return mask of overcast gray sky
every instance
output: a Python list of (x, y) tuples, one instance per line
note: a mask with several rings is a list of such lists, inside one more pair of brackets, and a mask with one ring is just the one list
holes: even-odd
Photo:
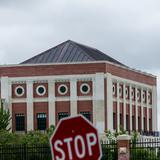
[(92, 46), (106, 53), (116, 59), (129, 66), (143, 71), (147, 71), (160, 77), (160, 31), (160, 0), (13, 0), (0, 0), (0, 64), (12, 64), (19, 63), (43, 51), (69, 39)]

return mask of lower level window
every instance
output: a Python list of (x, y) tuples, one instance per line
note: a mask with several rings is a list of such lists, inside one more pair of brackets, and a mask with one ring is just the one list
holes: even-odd
[(37, 129), (40, 130), (46, 130), (46, 113), (38, 113), (37, 116)]
[(144, 131), (147, 131), (146, 118), (144, 117), (143, 119)]
[(132, 130), (135, 131), (135, 116), (133, 114), (132, 119)]
[(126, 118), (126, 130), (129, 131), (129, 115), (127, 113)]
[(120, 120), (120, 127), (122, 128), (123, 127), (123, 123), (122, 114), (120, 112), (120, 118), (119, 116)]
[(87, 119), (90, 121), (91, 121), (91, 112), (80, 112), (80, 114), (81, 114)]
[(58, 115), (58, 120), (62, 119), (69, 116), (69, 113), (67, 112), (59, 112)]
[(16, 127), (15, 126), (16, 130), (17, 131), (24, 131), (25, 129), (25, 118), (24, 114), (17, 114), (15, 115), (15, 119), (16, 123), (15, 121)]
[(138, 117), (138, 130), (140, 133), (141, 129), (141, 119), (139, 115)]
[(149, 118), (149, 131), (152, 131), (152, 120), (153, 119)]
[(113, 129), (116, 130), (116, 113), (113, 113)]

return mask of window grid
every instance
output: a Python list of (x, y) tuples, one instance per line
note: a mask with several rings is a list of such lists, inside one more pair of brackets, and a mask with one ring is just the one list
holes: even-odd
[(83, 112), (80, 112), (80, 114), (81, 114), (87, 119), (90, 121), (91, 121), (91, 112), (87, 111)]
[(59, 112), (58, 115), (58, 120), (60, 120), (66, 117), (69, 117), (69, 113), (67, 112)]

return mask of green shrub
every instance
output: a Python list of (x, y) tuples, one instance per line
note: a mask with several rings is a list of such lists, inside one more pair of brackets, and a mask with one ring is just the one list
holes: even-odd
[(132, 149), (131, 152), (131, 159), (135, 160), (133, 159), (137, 160), (139, 159), (148, 160), (158, 160), (158, 158), (157, 158), (155, 150), (147, 148), (148, 149), (141, 149), (135, 148), (137, 149)]
[(0, 130), (0, 145), (13, 144), (18, 144), (35, 145), (33, 144), (40, 145), (48, 145), (49, 143), (49, 139), (52, 134), (53, 134), (55, 127), (53, 126), (51, 126), (47, 131), (42, 133), (41, 131), (29, 131), (28, 133), (24, 134), (22, 134), (12, 133), (5, 130)]

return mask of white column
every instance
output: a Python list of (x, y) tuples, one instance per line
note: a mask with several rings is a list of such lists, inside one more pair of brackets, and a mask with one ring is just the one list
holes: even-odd
[(72, 78), (70, 82), (70, 94), (71, 92), (70, 99), (70, 108), (71, 116), (76, 116), (78, 111), (77, 110), (77, 80), (73, 78)]
[(49, 93), (48, 98), (48, 102), (49, 116), (49, 127), (51, 125), (55, 125), (55, 116), (56, 118), (55, 111), (55, 81), (48, 81), (48, 95)]
[(107, 91), (107, 99), (106, 97), (107, 105), (107, 126), (108, 130), (113, 131), (113, 101), (112, 86), (112, 81), (111, 74), (109, 73), (107, 73), (107, 77), (106, 81), (107, 83), (106, 87)]
[(124, 130), (126, 130), (126, 94), (125, 90), (126, 86), (124, 82), (123, 87), (123, 112), (124, 110), (123, 115), (123, 119), (124, 121), (123, 120), (124, 126)]
[(118, 104), (120, 104), (119, 91), (119, 82), (117, 82), (117, 129), (119, 132), (120, 126), (120, 105)]
[(152, 127), (153, 131), (158, 131), (158, 127), (157, 123), (158, 121), (157, 116), (158, 112), (157, 107), (157, 86), (154, 86), (152, 90)]
[(99, 133), (102, 134), (104, 133), (105, 127), (105, 119), (104, 114), (105, 116), (104, 103), (104, 73), (96, 73), (95, 77), (93, 81), (93, 123), (96, 127), (97, 128)]
[(34, 121), (33, 114), (33, 82), (30, 80), (29, 80), (26, 82), (27, 86), (27, 131), (33, 130), (34, 129), (33, 125)]
[(137, 95), (138, 91), (137, 87), (135, 87), (135, 105), (136, 109), (135, 107), (136, 111), (136, 118), (135, 116), (136, 120), (136, 130), (138, 130), (138, 99)]
[(147, 131), (149, 131), (149, 103), (148, 96), (149, 92), (148, 94), (148, 90), (147, 88), (146, 95), (147, 97), (146, 98), (147, 110)]
[(144, 123), (143, 119), (144, 115), (144, 111), (143, 98), (143, 88), (141, 88), (141, 129), (143, 132), (144, 128)]
[(132, 131), (132, 127), (133, 129), (132, 124), (132, 86), (130, 84), (129, 89), (129, 97), (130, 111), (130, 131)]

